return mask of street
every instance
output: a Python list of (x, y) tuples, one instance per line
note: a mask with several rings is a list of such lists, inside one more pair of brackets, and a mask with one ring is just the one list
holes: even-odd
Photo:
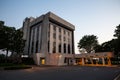
[(0, 80), (114, 80), (115, 77), (119, 74), (120, 74), (120, 68), (114, 67), (95, 67), (79, 66), (72, 66), (56, 67), (35, 67), (35, 65), (32, 69), (16, 70), (1, 70), (0, 73)]

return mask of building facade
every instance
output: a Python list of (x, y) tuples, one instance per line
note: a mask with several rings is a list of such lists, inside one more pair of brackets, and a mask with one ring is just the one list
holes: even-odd
[(74, 34), (75, 26), (61, 18), (51, 12), (49, 12), (45, 14), (40, 16), (40, 17), (35, 18), (31, 17), (29, 18), (25, 18), (25, 21), (24, 19), (22, 30), (24, 34), (23, 37), (24, 41), (25, 39), (26, 41), (24, 49), (24, 54), (30, 56), (28, 57), (33, 57), (34, 60), (37, 65), (74, 65), (91, 65), (96, 66), (100, 65), (104, 66), (108, 65), (107, 66), (111, 65), (111, 61), (110, 58), (114, 56), (113, 53), (109, 52), (97, 53), (93, 53), (79, 54), (75, 54), (74, 49)]
[(41, 17), (35, 18), (31, 17), (24, 20), (22, 29), (24, 34), (23, 39), (27, 40), (26, 41), (24, 50), (24, 54), (26, 54), (33, 57), (36, 63), (36, 64), (41, 65), (39, 64), (56, 65), (62, 65), (71, 64), (72, 60), (73, 60), (74, 48), (74, 34), (75, 26), (61, 18), (51, 12), (47, 12), (49, 13), (39, 16)]

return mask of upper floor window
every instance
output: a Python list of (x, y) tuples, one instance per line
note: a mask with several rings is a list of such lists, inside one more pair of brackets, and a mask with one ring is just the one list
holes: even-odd
[(56, 53), (56, 42), (53, 42), (53, 53)]
[(64, 37), (64, 41), (66, 41), (66, 37)]
[(53, 38), (56, 39), (56, 33), (53, 33)]
[(59, 28), (59, 32), (61, 33), (61, 28)]
[(53, 29), (55, 32), (56, 30), (56, 26), (54, 24)]
[(59, 40), (61, 40), (61, 35), (59, 35)]
[(70, 32), (68, 32), (68, 36), (70, 36)]
[(64, 34), (66, 34), (66, 31), (64, 29)]

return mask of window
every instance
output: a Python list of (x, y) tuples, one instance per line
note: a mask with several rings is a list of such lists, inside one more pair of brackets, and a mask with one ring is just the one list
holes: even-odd
[(48, 51), (49, 53), (49, 49), (50, 41), (48, 41)]
[(56, 35), (57, 34), (53, 33), (53, 38), (56, 39)]
[(59, 28), (59, 32), (61, 33), (61, 28)]
[(70, 44), (68, 44), (68, 52), (70, 55)]
[(68, 36), (70, 36), (70, 32), (68, 32)]
[(36, 42), (36, 48), (35, 53), (39, 52), (38, 51), (38, 39)]
[(61, 52), (61, 44), (59, 44), (58, 48), (60, 49), (58, 50), (60, 54)]
[(65, 56), (64, 63), (67, 63), (68, 61), (68, 60)]
[(70, 43), (70, 39), (68, 37), (68, 43)]
[(66, 34), (66, 31), (64, 29), (64, 34)]
[(31, 53), (33, 53), (34, 46), (34, 42), (32, 42)]
[(66, 52), (66, 44), (64, 42), (64, 48), (63, 46), (64, 50), (63, 48), (65, 54)]
[(64, 41), (66, 41), (66, 37), (64, 37)]
[(54, 24), (53, 29), (55, 32), (56, 30), (56, 26)]
[(53, 42), (53, 53), (56, 53), (56, 42)]
[(61, 40), (61, 35), (59, 35), (59, 40)]

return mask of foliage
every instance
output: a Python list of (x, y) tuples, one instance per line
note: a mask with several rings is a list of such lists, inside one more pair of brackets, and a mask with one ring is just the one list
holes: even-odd
[(120, 24), (116, 27), (114, 37), (120, 38)]
[(0, 21), (0, 49), (6, 50), (6, 58), (8, 54), (8, 51), (11, 51), (13, 53), (11, 54), (16, 53), (18, 54), (16, 55), (21, 55), (21, 54), (23, 51), (24, 45), (25, 43), (26, 42), (22, 39), (23, 35), (22, 31), (18, 30), (17, 30), (13, 27), (5, 26), (3, 21)]
[(79, 49), (83, 48), (86, 49), (86, 50), (89, 54), (93, 49), (94, 51), (95, 46), (97, 46), (98, 42), (97, 37), (93, 35), (85, 35), (85, 37), (84, 35), (80, 41), (79, 40), (78, 47)]
[(22, 55), (21, 53), (23, 53), (24, 46), (25, 44), (25, 40), (22, 39), (23, 35), (23, 32), (19, 30), (16, 30), (14, 37), (14, 50), (17, 54)]
[(116, 27), (114, 37), (118, 37), (116, 39), (112, 39), (112, 40), (102, 43), (102, 44), (95, 47), (95, 51), (98, 52), (110, 52), (108, 51), (113, 52), (115, 52), (113, 53), (117, 56), (120, 56), (120, 25)]

